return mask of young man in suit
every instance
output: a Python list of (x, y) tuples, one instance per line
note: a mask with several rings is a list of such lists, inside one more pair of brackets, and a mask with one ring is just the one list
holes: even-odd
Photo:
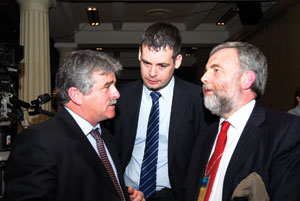
[[(202, 88), (198, 85), (187, 82), (173, 75), (175, 70), (181, 66), (182, 59), (181, 50), (181, 36), (178, 29), (174, 26), (168, 23), (159, 22), (149, 26), (143, 34), (139, 46), (139, 51), (138, 58), (140, 62), (140, 67), (142, 80), (133, 81), (124, 85), (119, 88), (121, 97), (118, 101), (116, 108), (116, 119), (114, 119), (114, 133), (116, 136), (116, 146), (119, 150), (122, 166), (125, 172), (124, 176), (126, 186), (132, 186), (144, 192), (146, 200), (152, 201), (156, 200), (165, 201), (170, 201), (179, 199), (185, 179), (192, 149), (196, 138), (199, 134), (200, 127), (204, 124), (203, 113), (203, 101), (201, 96)], [(147, 140), (151, 134), (148, 128), (151, 121), (147, 121), (153, 104), (152, 95), (154, 92), (160, 95), (156, 106), (159, 106), (156, 128), (157, 128), (155, 138), (152, 142)], [(147, 150), (146, 145), (153, 146), (151, 152), (154, 156), (152, 163), (147, 165), (152, 167), (152, 171), (149, 175), (149, 180), (142, 175), (147, 175), (145, 167), (146, 167)], [(146, 185), (143, 180), (149, 181)]]
[(24, 130), (18, 135), (6, 165), (5, 178), (6, 187), (5, 192), (5, 199), (9, 201), (20, 200), (64, 201), (68, 200), (77, 201), (93, 201), (106, 200), (115, 201), (144, 200), (142, 193), (135, 190), (131, 187), (127, 189), (124, 184), (123, 176), (117, 155), (111, 143), (111, 136), (106, 130), (102, 129), (99, 122), (114, 117), (115, 113), (115, 104), (120, 95), (115, 86), (116, 80), (115, 74), (121, 70), (121, 64), (106, 54), (88, 50), (81, 50), (69, 54), (65, 59), (56, 76), (56, 83), (58, 100), (63, 105), (60, 110), (53, 118)]
[[(266, 188), (267, 193), (272, 201), (280, 201), (284, 200), (293, 201), (300, 200), (299, 188), (300, 184), (300, 118), (289, 114), (264, 109), (255, 101), (263, 94), (267, 78), (267, 62), (263, 53), (256, 47), (250, 44), (241, 42), (227, 42), (217, 46), (211, 51), (209, 59), (206, 65), (206, 71), (202, 78), (205, 106), (213, 113), (219, 116), (220, 120), (206, 129), (198, 138), (194, 148), (186, 184), (187, 196), (185, 200), (190, 201), (204, 200), (208, 201), (231, 201), (232, 194), (239, 183), (250, 175), (254, 174), (261, 178)], [(249, 194), (248, 198), (234, 198), (240, 200), (246, 200), (254, 196)], [(227, 124), (227, 132), (223, 126)]]

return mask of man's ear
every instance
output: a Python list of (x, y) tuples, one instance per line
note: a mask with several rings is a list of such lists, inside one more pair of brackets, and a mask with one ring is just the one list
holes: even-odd
[(250, 88), (255, 80), (256, 78), (256, 73), (255, 75), (254, 71), (247, 71), (243, 73), (242, 76), (242, 87), (244, 90), (249, 89), (250, 89)]
[(81, 105), (82, 103), (82, 96), (83, 96), (82, 92), (81, 92), (75, 87), (71, 87), (70, 89), (69, 87), (68, 94), (72, 102), (78, 105)]
[(182, 61), (182, 57), (183, 58), (181, 54), (180, 54), (176, 57), (175, 62), (175, 69), (178, 69), (181, 65)]

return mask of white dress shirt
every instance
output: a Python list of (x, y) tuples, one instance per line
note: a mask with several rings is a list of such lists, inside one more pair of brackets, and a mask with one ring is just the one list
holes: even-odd
[[(101, 130), (100, 123), (99, 123), (94, 127), (87, 121), (75, 113), (71, 110), (69, 108), (65, 107), (68, 112), (69, 112), (76, 122), (81, 129), (83, 133), (84, 133), (94, 149), (97, 153), (100, 159), (100, 156), (98, 152), (96, 141), (95, 139), (90, 132), (94, 129), (98, 129), (100, 134), (101, 134)], [(104, 141), (104, 145), (107, 155), (112, 167), (115, 174), (117, 180), (120, 186), (118, 175), (115, 166), (108, 149), (107, 148)], [(121, 189), (122, 191), (122, 188)]]
[[(238, 110), (233, 114), (225, 121), (227, 121), (231, 124), (227, 133), (227, 140), (225, 148), (221, 159), (219, 165), (214, 182), (214, 184), (211, 192), (209, 201), (222, 201), (222, 196), (224, 179), (226, 171), (232, 155), (235, 149), (241, 135), (253, 109), (256, 101), (254, 100), (253, 100)], [(218, 130), (219, 133), (221, 128), (222, 122), (226, 120), (221, 118), (219, 122), (219, 132)], [(212, 155), (216, 143), (217, 137), (216, 138), (215, 143), (211, 152), (211, 156)]]

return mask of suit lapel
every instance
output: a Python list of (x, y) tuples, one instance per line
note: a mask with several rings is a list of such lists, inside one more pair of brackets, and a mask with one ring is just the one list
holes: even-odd
[[(57, 116), (60, 120), (65, 122), (64, 124), (69, 126), (68, 131), (69, 136), (73, 139), (73, 143), (75, 143), (76, 149), (75, 148), (76, 152), (75, 154), (82, 158), (82, 160), (86, 162), (92, 168), (95, 173), (95, 178), (99, 179), (99, 181), (103, 182), (107, 187), (111, 189), (112, 193), (116, 193), (116, 192), (110, 178), (109, 177), (106, 170), (99, 157), (96, 151), (94, 150), (89, 141), (76, 122), (72, 117), (66, 110), (67, 109), (62, 108), (60, 112), (59, 112)], [(72, 143), (72, 141), (69, 142)]]
[(208, 162), (211, 151), (217, 134), (218, 128), (218, 122), (215, 122), (205, 129), (197, 139), (194, 147), (193, 152), (191, 159), (187, 181), (188, 184), (187, 189), (187, 196), (188, 194), (187, 200), (190, 200), (197, 201), (203, 177), (204, 177), (205, 173), (206, 166)]
[(200, 188), (202, 183), (202, 180), (205, 175), (206, 167), (209, 160), (210, 155), (213, 148), (214, 143), (218, 133), (218, 125), (219, 125), (218, 121), (210, 125), (212, 126), (206, 129), (209, 129), (205, 137), (203, 138), (201, 137), (197, 138), (203, 140), (195, 147), (199, 147), (202, 149), (197, 154), (199, 158), (197, 166), (198, 168), (194, 171), (198, 171), (200, 175), (198, 180), (197, 189), (198, 190), (195, 197), (195, 200), (197, 200), (199, 193)]
[(77, 144), (76, 144), (79, 155), (81, 155), (83, 160), (92, 168), (95, 173), (95, 178), (96, 178), (107, 186), (113, 192), (111, 193), (116, 193), (112, 182), (101, 160), (98, 155), (98, 154), (91, 145), (90, 143), (84, 134), (82, 134), (82, 137), (78, 138)]
[[(126, 157), (125, 161), (129, 162), (131, 157), (131, 154), (133, 150), (133, 147), (135, 143), (136, 134), (138, 122), (140, 108), (143, 89), (143, 86), (142, 81), (138, 81), (131, 90), (124, 93), (130, 93), (129, 98), (130, 96), (130, 100), (126, 100), (126, 101), (131, 103), (126, 108), (124, 107), (122, 112), (126, 114), (126, 118), (127, 124), (125, 128), (124, 127), (124, 132), (122, 137), (125, 142), (128, 142), (128, 145), (132, 145), (130, 146), (123, 147), (125, 148), (122, 152), (124, 151)], [(126, 168), (127, 164), (125, 164)]]
[(178, 87), (178, 79), (175, 78), (174, 88), (173, 95), (172, 105), (171, 110), (170, 123), (169, 127), (168, 146), (168, 152), (169, 166), (171, 166), (172, 158), (174, 153), (176, 141), (177, 141), (178, 135), (175, 134), (179, 133), (177, 131), (183, 128), (179, 128), (180, 125), (178, 123), (178, 115), (182, 114), (180, 110), (182, 109), (181, 105), (184, 105), (182, 98), (183, 99), (182, 91), (180, 87)]
[(236, 173), (241, 169), (246, 162), (253, 149), (260, 138), (265, 130), (259, 126), (264, 122), (265, 118), (265, 110), (261, 107), (257, 105), (256, 105), (243, 131), (229, 163), (225, 176), (224, 180), (223, 195), (223, 200), (227, 200), (227, 198), (231, 192), (231, 190), (233, 187), (232, 178), (234, 178)]
[[(127, 133), (131, 133), (133, 135), (129, 136), (132, 138), (130, 140), (134, 142), (136, 137), (136, 132), (138, 123), (139, 113), (141, 102), (143, 90), (143, 86), (142, 82), (139, 82), (136, 86), (134, 90), (133, 88), (132, 92), (134, 92), (132, 95), (132, 108), (128, 108), (129, 110), (127, 111), (129, 115), (128, 118), (131, 119), (134, 124), (133, 126), (130, 126), (131, 130)], [(138, 91), (138, 93), (135, 92)]]
[(102, 129), (102, 136), (106, 146), (109, 151), (110, 154), (113, 161), (114, 161), (114, 165), (116, 169), (118, 176), (120, 185), (126, 198), (127, 199), (128, 199), (127, 196), (128, 196), (127, 189), (125, 186), (124, 179), (123, 181), (123, 176), (122, 172), (119, 158), (115, 149), (114, 145), (111, 144), (111, 137), (109, 132), (104, 129)]

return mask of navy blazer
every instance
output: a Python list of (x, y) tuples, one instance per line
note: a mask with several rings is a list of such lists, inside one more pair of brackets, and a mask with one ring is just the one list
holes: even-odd
[[(175, 77), (175, 81), (169, 129), (168, 156), (169, 177), (174, 197), (177, 198), (180, 196), (184, 181), (188, 170), (188, 166), (192, 151), (196, 138), (199, 134), (200, 127), (204, 125), (204, 111), (201, 86), (193, 84)], [(119, 150), (119, 153), (123, 170), (125, 169), (131, 158), (135, 140), (138, 121), (143, 88), (143, 83), (141, 79), (124, 85), (119, 89), (121, 96), (117, 103), (116, 114), (113, 133), (116, 137), (116, 146)]]
[[(243, 131), (229, 163), (227, 170), (225, 174), (222, 201), (231, 201), (231, 197), (234, 190), (239, 183), (250, 174), (254, 172), (258, 173), (263, 179), (271, 201), (300, 201), (300, 193), (299, 189), (300, 185), (300, 118), (286, 113), (266, 110), (257, 104), (256, 104), (252, 113)], [(194, 148), (190, 166), (188, 173), (186, 187), (186, 201), (196, 201), (198, 196), (202, 180), (205, 170), (218, 130), (218, 121), (198, 137), (196, 144)]]
[[(101, 200), (120, 201), (119, 197), (108, 174), (97, 153), (93, 148), (86, 136), (66, 109), (63, 106), (60, 111), (52, 118), (48, 120), (24, 130), (18, 135), (6, 165), (5, 175), (4, 177), (6, 185), (5, 196), (7, 200), (15, 200), (64, 201), (68, 200), (77, 201), (97, 201)], [(124, 184), (123, 177), (118, 158), (113, 146), (110, 142), (111, 135), (106, 130), (102, 130), (102, 134), (106, 145), (108, 148), (118, 172), (118, 176), (124, 193), (127, 200), (130, 200), (128, 196), (127, 189)]]

